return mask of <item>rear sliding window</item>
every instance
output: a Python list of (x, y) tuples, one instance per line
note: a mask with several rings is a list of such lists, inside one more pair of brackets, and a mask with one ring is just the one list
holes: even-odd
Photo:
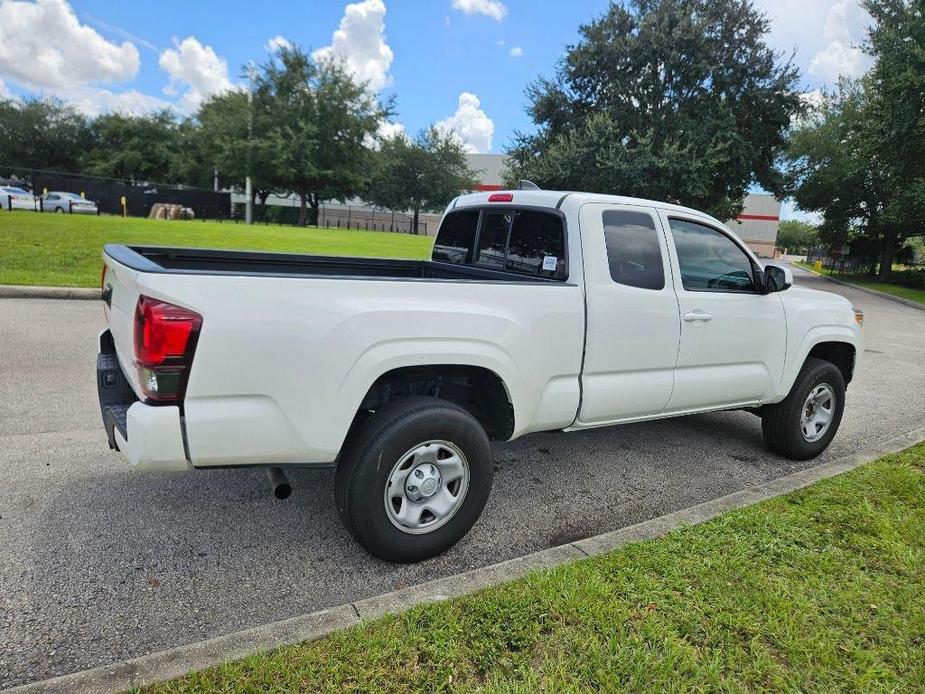
[(453, 212), (446, 215), (435, 240), (433, 259), (437, 261), (471, 265), (538, 277), (564, 280), (568, 277), (565, 244), (565, 234), (561, 218), (556, 214), (542, 211), (490, 209), (486, 210), (465, 210)]

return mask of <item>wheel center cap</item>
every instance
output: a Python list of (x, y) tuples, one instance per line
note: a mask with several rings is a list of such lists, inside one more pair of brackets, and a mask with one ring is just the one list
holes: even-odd
[(405, 487), (406, 493), (409, 499), (416, 502), (434, 495), (440, 489), (441, 479), (440, 474), (435, 465), (431, 463), (425, 463), (417, 467), (408, 475)]

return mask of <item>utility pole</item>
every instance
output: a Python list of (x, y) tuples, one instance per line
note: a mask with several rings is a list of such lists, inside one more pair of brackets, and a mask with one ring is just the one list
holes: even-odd
[(254, 77), (254, 67), (252, 61), (247, 66), (248, 76), (247, 108), (248, 118), (248, 141), (247, 164), (247, 175), (245, 181), (245, 193), (246, 197), (245, 210), (245, 220), (248, 225), (252, 224), (253, 220), (253, 195), (251, 175), (251, 143), (253, 127), (253, 99)]

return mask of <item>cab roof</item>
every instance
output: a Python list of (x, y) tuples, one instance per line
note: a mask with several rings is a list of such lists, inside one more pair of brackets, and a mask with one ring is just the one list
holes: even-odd
[[(625, 196), (569, 191), (529, 190), (496, 190), (462, 195), (456, 198), (447, 210), (470, 206), (479, 206), (494, 204), (526, 205), (559, 209), (566, 202), (580, 205), (587, 202), (606, 203), (621, 205), (639, 205), (656, 208), (671, 212), (681, 212), (700, 217), (723, 226), (722, 222), (698, 210), (669, 203)], [(493, 196), (511, 196), (511, 200), (503, 201), (491, 200)]]

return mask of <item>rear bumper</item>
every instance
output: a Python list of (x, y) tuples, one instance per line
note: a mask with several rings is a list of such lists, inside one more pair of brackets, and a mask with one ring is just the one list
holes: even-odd
[(99, 353), (97, 359), (97, 381), (99, 401), (104, 428), (111, 448), (120, 451), (127, 459), (133, 469), (150, 471), (183, 471), (191, 469), (184, 447), (180, 409), (176, 406), (149, 406), (138, 400), (119, 364), (110, 330), (104, 330), (99, 337)]

